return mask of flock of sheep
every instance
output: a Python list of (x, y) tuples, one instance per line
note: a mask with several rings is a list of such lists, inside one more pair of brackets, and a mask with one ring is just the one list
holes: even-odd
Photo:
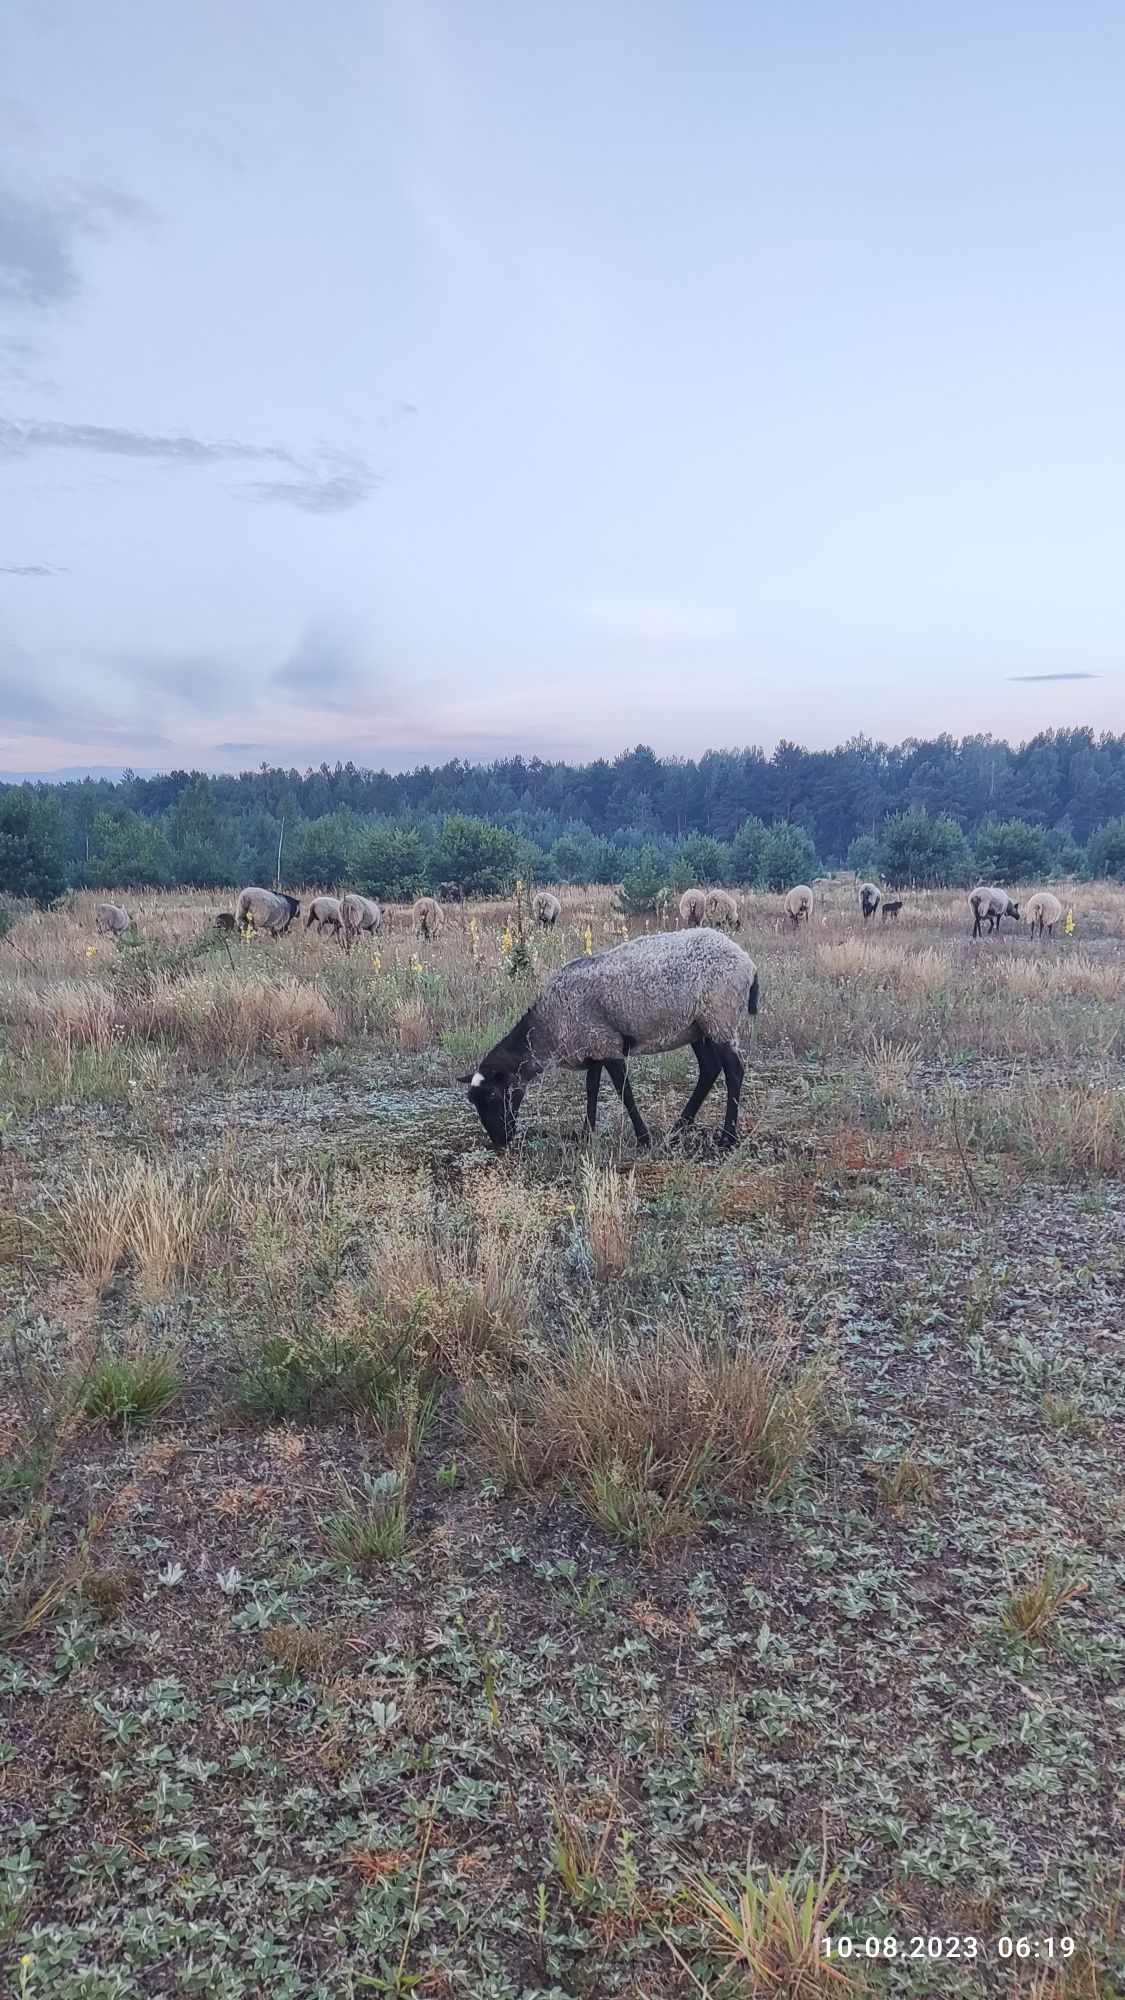
[[(740, 929), (741, 919), (736, 899), (724, 890), (696, 888), (686, 889), (678, 904), (681, 923), (685, 928), (697, 928), (706, 923), (724, 929)], [(990, 933), (998, 929), (1004, 916), (1021, 921), (1020, 906), (998, 887), (980, 885), (971, 891), (967, 900), (974, 920), (972, 936), (979, 936), (986, 921)], [(1033, 931), (1052, 936), (1055, 924), (1062, 920), (1064, 910), (1058, 898), (1049, 891), (1038, 891), (1028, 899), (1025, 910)], [(858, 886), (859, 907), (865, 922), (880, 911), (882, 920), (897, 919), (903, 906), (902, 899), (886, 899), (877, 884), (867, 881)], [(782, 909), (795, 926), (803, 919), (808, 923), (815, 905), (814, 891), (808, 885), (798, 884), (786, 893)]]
[[(587, 1130), (595, 1130), (601, 1076), (608, 1073), (630, 1120), (639, 1148), (650, 1144), (650, 1134), (633, 1096), (628, 1067), (632, 1057), (690, 1046), (697, 1060), (699, 1077), (673, 1129), (673, 1135), (689, 1127), (721, 1074), (726, 1084), (726, 1106), (716, 1145), (737, 1145), (744, 1022), (759, 1009), (759, 978), (753, 959), (727, 932), (741, 927), (739, 904), (727, 890), (692, 888), (679, 899), (680, 930), (651, 933), (570, 961), (556, 970), (525, 1014), (462, 1081), (491, 1142), (500, 1149), (514, 1138), (517, 1115), (528, 1085), (551, 1067), (585, 1071)], [(377, 937), (385, 919), (378, 901), (355, 894), (313, 897), (305, 924), (347, 946), (366, 933)], [(250, 886), (238, 896), (235, 913), (218, 917), (219, 927), (284, 936), (301, 912), (297, 898)], [(1005, 917), (1021, 921), (1020, 907), (1000, 888), (980, 885), (969, 894), (974, 936), (998, 930)], [(1025, 904), (1032, 927), (1051, 934), (1064, 913), (1057, 896), (1041, 890)], [(445, 915), (433, 896), (416, 900), (410, 916), (415, 934), (430, 939), (443, 929)], [(857, 892), (864, 922), (881, 910), (883, 918), (897, 918), (902, 901), (885, 899), (877, 883), (863, 882)], [(794, 925), (809, 921), (815, 902), (813, 889), (802, 883), (787, 891), (782, 908)], [(102, 902), (95, 913), (98, 931), (119, 937), (131, 928), (131, 918), (120, 905)], [(562, 910), (558, 897), (544, 890), (533, 896), (532, 914), (543, 927), (553, 927)]]
[[(377, 900), (350, 891), (341, 896), (316, 895), (310, 903), (305, 928), (315, 925), (320, 936), (332, 936), (347, 949), (362, 934), (378, 935), (383, 926), (384, 913)], [(275, 938), (286, 934), (301, 910), (299, 899), (255, 886), (241, 890), (234, 914), (222, 913), (215, 921), (222, 930), (260, 931)], [(738, 900), (725, 889), (694, 887), (682, 893), (677, 910), (684, 929), (710, 927), (726, 931), (742, 927)], [(968, 896), (975, 938), (986, 924), (990, 934), (999, 929), (1004, 917), (1021, 920), (1020, 906), (998, 887), (979, 885)], [(1037, 891), (1027, 901), (1024, 911), (1034, 933), (1051, 935), (1063, 916), (1063, 905), (1051, 891)], [(438, 936), (446, 923), (443, 908), (431, 895), (418, 898), (411, 909), (411, 930), (425, 940)], [(903, 900), (885, 898), (877, 884), (868, 880), (858, 886), (859, 907), (865, 922), (879, 912), (883, 921), (898, 918)], [(798, 883), (785, 894), (782, 910), (795, 926), (809, 922), (816, 902), (812, 887)], [(122, 936), (132, 928), (132, 918), (122, 906), (106, 901), (96, 905), (96, 928), (101, 935)], [(562, 911), (556, 895), (541, 889), (532, 898), (532, 915), (543, 928), (553, 927)]]

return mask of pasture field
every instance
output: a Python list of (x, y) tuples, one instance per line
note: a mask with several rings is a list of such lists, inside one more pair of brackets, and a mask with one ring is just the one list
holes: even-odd
[[(516, 1147), (493, 1155), (456, 1079), (520, 1013), (551, 966), (622, 936), (611, 890), (565, 891), (557, 929), (523, 934), (510, 902), (453, 909), (438, 940), (413, 939), (406, 913), (349, 953), (309, 932), (223, 941), (209, 927), (223, 895), (144, 895), (137, 935), (117, 945), (94, 935), (94, 896), (21, 920), (0, 944), (0, 1961), (20, 2000), (166, 1996), (564, 2000), (998, 1994), (1100, 2000), (1122, 1993), (1122, 1726), (1125, 1721), (1125, 890), (1097, 883), (1059, 891), (1074, 928), (1039, 943), (1021, 925), (973, 943), (963, 895), (912, 896), (897, 923), (861, 923), (851, 881), (820, 885), (812, 924), (793, 929), (776, 897), (745, 897), (741, 937), (761, 969), (737, 1153), (713, 1152), (721, 1089), (684, 1147), (640, 1156), (607, 1084), (596, 1145), (581, 1144), (582, 1078), (548, 1077), (527, 1093)], [(690, 1051), (635, 1064), (637, 1100), (662, 1133), (695, 1080)], [(1076, 1941), (1069, 1955), (1000, 1958), (1000, 1937)], [(825, 1958), (822, 1933), (861, 1941), (852, 1957)], [(866, 1958), (865, 1938), (897, 1939), (895, 1957)]]

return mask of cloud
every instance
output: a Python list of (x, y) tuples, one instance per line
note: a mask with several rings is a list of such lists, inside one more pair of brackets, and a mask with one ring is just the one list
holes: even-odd
[(170, 738), (101, 710), (82, 710), (66, 699), (58, 701), (45, 694), (37, 683), (26, 656), (13, 647), (0, 652), (0, 722), (8, 739), (51, 737), (63, 744), (135, 744), (170, 749)]
[(363, 696), (361, 646), (358, 634), (332, 620), (315, 618), (306, 626), (289, 660), (270, 675), (270, 684), (303, 707), (342, 710), (350, 708)]
[(0, 458), (18, 460), (51, 450), (72, 451), (151, 462), (164, 468), (215, 467), (237, 462), (267, 463), (287, 469), (288, 478), (253, 482), (241, 490), (242, 497), (264, 503), (289, 505), (306, 512), (325, 514), (342, 512), (361, 504), (383, 481), (363, 459), (323, 449), (305, 457), (284, 445), (256, 445), (233, 439), (207, 440), (183, 433), (155, 433), (120, 427), (30, 419), (0, 419)]
[(158, 660), (121, 660), (116, 658), (106, 663), (132, 686), (196, 712), (209, 712), (226, 704), (231, 690), (231, 670), (228, 665), (203, 656), (189, 655)]
[(62, 566), (39, 564), (30, 564), (26, 565), (0, 565), (0, 575), (23, 577), (44, 577), (62, 574), (69, 574), (69, 570)]
[(295, 466), (299, 463), (286, 448), (277, 446), (254, 446), (231, 440), (209, 442), (187, 435), (163, 435), (122, 428), (48, 421), (0, 419), (0, 455), (23, 459), (39, 451), (55, 449), (83, 451), (106, 455), (155, 460), (166, 464), (211, 465), (237, 459), (269, 460)]
[(76, 252), (81, 240), (102, 235), (115, 223), (137, 220), (148, 213), (143, 204), (115, 189), (91, 186), (65, 194), (21, 193), (11, 186), (0, 186), (0, 300), (43, 310), (61, 307), (75, 297), (82, 287)]
[(1036, 674), (1025, 674), (1008, 676), (1009, 682), (1033, 683), (1087, 681), (1103, 678), (1099, 673), (1082, 671), (1065, 671)]
[(299, 481), (255, 482), (244, 490), (244, 497), (260, 504), (280, 504), (289, 505), (309, 513), (328, 514), (346, 511), (362, 503), (383, 481), (369, 469), (322, 479), (313, 476)]

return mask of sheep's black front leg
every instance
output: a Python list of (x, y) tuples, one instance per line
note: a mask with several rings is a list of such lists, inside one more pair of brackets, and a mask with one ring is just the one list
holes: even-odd
[(717, 1051), (725, 1078), (727, 1093), (726, 1111), (723, 1125), (716, 1137), (716, 1144), (723, 1147), (732, 1147), (738, 1144), (738, 1119), (741, 1090), (744, 1078), (744, 1064), (734, 1048), (722, 1046)]
[(702, 1038), (690, 1044), (699, 1066), (699, 1080), (682, 1112), (671, 1128), (669, 1136), (674, 1136), (693, 1122), (699, 1110), (718, 1077), (722, 1064), (714, 1045), (708, 1038)]
[(647, 1147), (650, 1143), (650, 1135), (636, 1104), (625, 1063), (619, 1060), (607, 1060), (604, 1066), (620, 1097), (632, 1124), (638, 1147)]
[(587, 1063), (586, 1070), (586, 1082), (587, 1098), (586, 1121), (588, 1131), (592, 1136), (596, 1131), (597, 1111), (602, 1065), (600, 1061)]

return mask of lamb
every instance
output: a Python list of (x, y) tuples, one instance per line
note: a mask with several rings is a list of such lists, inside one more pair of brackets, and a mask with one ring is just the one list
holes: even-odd
[(591, 1135), (595, 1129), (601, 1073), (604, 1067), (620, 1097), (641, 1148), (651, 1140), (633, 1096), (626, 1064), (634, 1054), (659, 1053), (690, 1044), (698, 1062), (699, 1079), (672, 1132), (690, 1126), (721, 1071), (726, 1082), (726, 1112), (715, 1143), (726, 1148), (737, 1144), (739, 1099), (745, 1071), (741, 1055), (745, 1017), (759, 1012), (759, 978), (754, 962), (736, 942), (715, 930), (695, 929), (649, 934), (563, 965), (549, 980), (530, 1009), (483, 1058), (471, 1077), (461, 1078), (490, 1140), (500, 1150), (514, 1138), (517, 1114), (529, 1082), (552, 1066), (586, 1071), (586, 1124)]
[(738, 904), (734, 897), (722, 889), (711, 889), (706, 896), (706, 913), (708, 921), (713, 927), (736, 929), (742, 927)]
[(300, 901), (282, 893), (277, 894), (258, 887), (247, 887), (240, 892), (236, 905), (236, 920), (240, 928), (260, 930), (274, 937), (285, 935), (294, 919), (300, 912)]
[(325, 895), (312, 898), (305, 926), (306, 930), (315, 923), (318, 929), (318, 935), (322, 937), (328, 932), (333, 933), (339, 942), (344, 928), (344, 920), (340, 899)]
[(701, 926), (707, 913), (707, 893), (701, 888), (692, 888), (685, 891), (681, 897), (678, 906), (681, 923), (685, 928), (693, 928)]
[(784, 909), (789, 918), (797, 925), (803, 915), (807, 925), (810, 919), (814, 901), (813, 891), (806, 885), (797, 885), (790, 889), (785, 898)]
[(428, 940), (439, 935), (444, 925), (444, 912), (435, 899), (429, 896), (423, 896), (414, 903), (412, 911), (412, 923), (415, 933)]
[(553, 927), (561, 913), (561, 901), (551, 892), (540, 890), (534, 895), (532, 903), (532, 912), (537, 922), (544, 927)]
[(1025, 912), (1033, 933), (1037, 930), (1041, 939), (1045, 927), (1049, 936), (1053, 936), (1054, 925), (1061, 921), (1063, 916), (1063, 906), (1059, 900), (1052, 892), (1040, 891), (1035, 893), (1028, 899)]
[(902, 907), (902, 899), (883, 900), (881, 906), (881, 919), (885, 922), (888, 917), (897, 920)]
[(112, 936), (116, 938), (126, 934), (132, 927), (132, 919), (124, 908), (114, 903), (102, 902), (97, 905), (95, 915), (96, 930), (99, 934)]
[(354, 892), (349, 892), (342, 897), (341, 906), (345, 938), (349, 946), (353, 939), (365, 932), (376, 934), (381, 930), (383, 921), (382, 909), (378, 902)]
[(865, 921), (874, 915), (879, 906), (883, 896), (877, 885), (869, 881), (860, 885), (858, 892), (860, 908)]
[(237, 920), (234, 914), (230, 912), (222, 912), (216, 915), (214, 922), (215, 929), (221, 934), (227, 935), (236, 931), (238, 927)]
[(1007, 916), (1021, 921), (1019, 906), (1009, 898), (1006, 892), (994, 886), (978, 886), (969, 894), (968, 901), (974, 917), (972, 936), (977, 937), (981, 931), (982, 921), (987, 920), (990, 934), (999, 929), (1003, 918)]

